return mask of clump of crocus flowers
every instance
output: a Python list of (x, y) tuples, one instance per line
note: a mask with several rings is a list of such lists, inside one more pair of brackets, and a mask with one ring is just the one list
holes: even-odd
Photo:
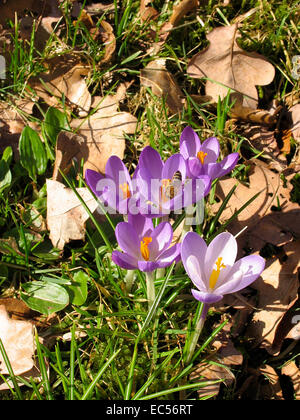
[(207, 138), (202, 144), (196, 132), (190, 127), (186, 127), (181, 134), (179, 153), (173, 155), (164, 162), (158, 152), (150, 146), (144, 148), (140, 155), (139, 161), (133, 176), (130, 175), (125, 165), (120, 158), (112, 155), (107, 162), (104, 175), (88, 169), (85, 175), (86, 183), (110, 213), (120, 213), (125, 219), (116, 226), (115, 233), (119, 248), (111, 253), (113, 262), (127, 271), (126, 279), (131, 286), (134, 269), (145, 273), (149, 308), (151, 308), (155, 300), (155, 273), (181, 261), (187, 274), (196, 288), (191, 289), (192, 296), (202, 303), (202, 311), (197, 323), (186, 360), (190, 362), (209, 307), (222, 299), (225, 294), (234, 293), (248, 286), (258, 278), (264, 269), (265, 262), (262, 257), (255, 255), (247, 256), (236, 261), (237, 253), (237, 243), (235, 237), (227, 232), (219, 233), (208, 245), (200, 235), (191, 230), (191, 226), (185, 223), (183, 233), (179, 242), (174, 243), (172, 226), (169, 219), (170, 214), (180, 214), (185, 208), (186, 222), (195, 208), (201, 204), (210, 191), (212, 182), (232, 171), (239, 159), (239, 153), (232, 153), (219, 161), (220, 146), (216, 137)]

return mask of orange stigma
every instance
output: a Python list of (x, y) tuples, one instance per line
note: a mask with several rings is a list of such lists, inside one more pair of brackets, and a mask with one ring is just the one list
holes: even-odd
[(207, 155), (207, 153), (202, 152), (204, 151), (199, 151), (197, 154), (198, 159), (199, 159), (203, 166), (205, 158)]
[(141, 242), (140, 248), (142, 256), (143, 257), (145, 261), (149, 261), (149, 252), (148, 245), (152, 242), (152, 238), (150, 237), (144, 237), (142, 241)]
[(128, 183), (122, 183), (124, 184), (120, 184), (119, 188), (120, 188), (123, 194), (123, 199), (127, 199), (131, 197), (131, 194)]

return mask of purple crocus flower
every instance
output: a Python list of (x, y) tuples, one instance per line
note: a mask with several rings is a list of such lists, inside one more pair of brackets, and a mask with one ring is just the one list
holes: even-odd
[(188, 176), (191, 178), (198, 178), (199, 176), (208, 175), (212, 180), (223, 176), (231, 171), (235, 166), (239, 158), (239, 153), (232, 153), (225, 157), (221, 162), (217, 162), (220, 151), (220, 146), (216, 137), (211, 137), (205, 140), (202, 144), (196, 132), (190, 127), (186, 127), (183, 131), (180, 138), (180, 152), (186, 161), (188, 170)]
[(244, 257), (236, 261), (237, 251), (237, 242), (233, 235), (226, 232), (220, 234), (213, 239), (211, 243), (207, 246), (205, 242), (199, 235), (194, 232), (190, 232), (185, 235), (182, 244), (181, 255), (183, 264), (188, 275), (198, 290), (192, 289), (193, 296), (198, 300), (204, 303), (206, 307), (221, 300), (225, 294), (234, 293), (248, 286), (258, 278), (264, 269), (265, 265), (265, 260), (261, 257), (257, 255), (252, 255)]
[(158, 226), (154, 228), (152, 219), (139, 215), (134, 215), (128, 214), (128, 222), (120, 222), (117, 226), (115, 232), (118, 243), (123, 252), (117, 251), (112, 251), (112, 260), (123, 269), (132, 270), (138, 269), (144, 272), (151, 272), (159, 268), (164, 268), (170, 266), (174, 261), (177, 262), (180, 260), (180, 254), (181, 244), (170, 246), (173, 238), (173, 233), (172, 226), (167, 222), (161, 222)]
[(136, 186), (135, 179), (139, 170), (137, 168), (132, 179), (123, 161), (118, 156), (111, 156), (106, 163), (105, 172), (105, 176), (104, 176), (97, 172), (92, 170), (86, 170), (85, 177), (86, 183), (98, 198), (106, 205), (110, 207), (110, 213), (112, 209), (119, 212), (121, 214), (126, 214), (130, 211), (135, 214), (138, 213), (138, 209), (137, 205), (138, 199), (138, 192)]
[(149, 217), (159, 217), (168, 214), (173, 210), (179, 210), (192, 204), (204, 197), (210, 191), (211, 181), (208, 175), (199, 175), (197, 183), (187, 177), (187, 167), (186, 162), (181, 154), (175, 154), (163, 162), (159, 153), (151, 147), (147, 146), (142, 150), (139, 160), (139, 172), (137, 178), (137, 183), (140, 194), (140, 212)]

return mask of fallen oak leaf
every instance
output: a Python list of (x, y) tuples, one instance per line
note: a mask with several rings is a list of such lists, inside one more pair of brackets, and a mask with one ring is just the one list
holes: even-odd
[(245, 51), (238, 46), (237, 41), (239, 37), (238, 30), (238, 23), (230, 26), (218, 27), (213, 30), (206, 36), (210, 43), (207, 48), (193, 56), (188, 65), (187, 71), (189, 76), (193, 78), (207, 78), (206, 85), (206, 95), (211, 96), (217, 104), (219, 96), (222, 99), (226, 97), (229, 89), (240, 95), (242, 105), (252, 109), (256, 109), (258, 102), (258, 94), (256, 88), (257, 85), (265, 85), (269, 84), (273, 81), (275, 74), (275, 70), (272, 64), (267, 61), (263, 56), (253, 52), (251, 53)]
[(85, 140), (81, 137), (71, 132), (65, 131), (61, 131), (57, 137), (55, 153), (55, 160), (52, 179), (61, 182), (62, 180), (62, 176), (60, 172), (61, 171), (65, 174), (67, 174), (72, 165), (72, 158), (77, 155), (81, 154), (84, 147)]
[(243, 356), (241, 352), (236, 349), (231, 339), (231, 334), (230, 332), (233, 325), (231, 321), (226, 324), (219, 333), (216, 338), (211, 344), (216, 348), (217, 352), (216, 356), (218, 360), (221, 364), (225, 366), (237, 365), (242, 365), (243, 361)]
[(140, 5), (140, 11), (139, 11), (142, 21), (147, 21), (156, 19), (159, 15), (158, 11), (154, 8), (151, 6), (148, 5), (152, 3), (152, 0), (141, 0)]
[(14, 21), (16, 12), (19, 18), (23, 14), (25, 10), (29, 10), (34, 11), (37, 13), (41, 13), (44, 9), (45, 5), (45, 0), (7, 0), (2, 2), (1, 6), (0, 23), (3, 27), (7, 27), (7, 22), (10, 20)]
[(182, 0), (181, 2), (173, 7), (172, 16), (171, 14), (170, 20), (163, 24), (159, 31), (157, 35), (159, 40), (159, 41), (154, 43), (148, 50), (147, 53), (151, 55), (157, 55), (159, 51), (166, 41), (168, 37), (170, 32), (173, 28), (177, 26), (181, 19), (187, 14), (195, 9), (199, 4), (199, 0)]
[(174, 27), (178, 25), (178, 24), (184, 16), (194, 10), (199, 4), (199, 0), (182, 0), (182, 1), (173, 7), (173, 11), (171, 17), (169, 21), (172, 25)]
[(114, 54), (116, 47), (116, 39), (114, 33), (113, 27), (106, 21), (102, 19), (100, 23), (100, 27), (98, 28), (96, 33), (94, 33), (95, 38), (96, 40), (98, 36), (102, 42), (105, 46), (105, 51), (104, 56), (101, 60), (99, 64), (102, 65), (110, 62)]
[(39, 314), (38, 313), (29, 308), (23, 301), (15, 298), (0, 298), (0, 306), (4, 306), (6, 311), (10, 317), (11, 319), (18, 320), (25, 320), (34, 319), (32, 318)]
[(292, 122), (291, 131), (293, 137), (299, 144), (300, 140), (300, 102), (289, 109), (289, 113), (291, 117)]
[[(34, 364), (33, 360), (34, 350), (35, 352), (34, 344), (33, 325), (28, 321), (12, 320), (8, 315), (4, 305), (0, 305), (0, 338), (3, 344), (14, 373), (15, 375), (19, 375), (32, 369)], [(0, 351), (0, 373), (5, 375), (9, 374), (9, 372)]]
[[(279, 353), (282, 343), (285, 337), (282, 333), (280, 326), (286, 327), (281, 322), (283, 318), (296, 301), (298, 297), (299, 280), (298, 276), (300, 248), (300, 241), (292, 242), (284, 246), (286, 258), (282, 263), (277, 257), (267, 260), (267, 266), (259, 279), (251, 286), (259, 292), (259, 301), (257, 305), (258, 311), (254, 312), (252, 319), (247, 329), (247, 335), (252, 341), (254, 347), (259, 346), (264, 348), (271, 354), (275, 355)], [(294, 326), (290, 323), (290, 329)]]
[[(266, 110), (256, 109), (242, 105), (241, 97), (239, 97), (240, 100), (236, 102), (230, 110), (230, 115), (232, 118), (236, 118), (254, 123), (256, 123), (267, 126), (272, 126), (276, 123), (277, 119), (276, 113), (275, 115)], [(234, 98), (234, 93), (231, 97)]]
[(294, 395), (296, 400), (300, 400), (300, 370), (296, 364), (295, 361), (289, 361), (282, 367), (281, 371), (282, 375), (286, 375), (286, 376), (290, 377), (294, 390)]
[(248, 375), (237, 391), (237, 395), (238, 399), (251, 400), (284, 400), (280, 381), (279, 376), (273, 367), (264, 363), (263, 365), (257, 368), (247, 367), (247, 373)]
[(277, 140), (276, 131), (266, 126), (259, 124), (243, 123), (239, 125), (235, 124), (235, 132), (240, 135), (248, 139), (249, 144), (257, 151), (263, 152), (262, 157), (267, 160), (270, 169), (274, 169), (281, 172), (288, 167), (287, 159), (283, 152), (283, 150), (279, 148)]
[(91, 95), (88, 90), (86, 83), (83, 77), (89, 75), (89, 69), (86, 65), (79, 63), (77, 58), (66, 53), (63, 57), (58, 56), (44, 64), (49, 66), (48, 72), (42, 74), (38, 77), (31, 78), (28, 83), (31, 89), (50, 106), (61, 107), (61, 102), (63, 95), (67, 99), (67, 103), (73, 107), (78, 109), (79, 116), (86, 116), (90, 110), (91, 102)]
[(124, 133), (129, 134), (134, 134), (137, 126), (137, 118), (127, 112), (118, 111), (119, 102), (125, 97), (126, 89), (126, 85), (120, 85), (115, 95), (109, 95), (103, 98), (99, 98), (99, 101), (94, 112), (91, 116), (85, 119), (74, 119), (71, 123), (71, 128), (85, 140), (85, 147), (81, 149), (79, 153), (74, 156), (80, 161), (83, 157), (84, 163), (83, 171), (90, 169), (105, 173), (105, 169), (106, 163), (110, 156), (115, 155), (123, 159), (125, 148), (125, 144)]
[(182, 111), (185, 103), (184, 95), (171, 73), (166, 70), (166, 59), (158, 59), (149, 63), (145, 68), (141, 70), (140, 74), (141, 84), (147, 87), (151, 87), (154, 94), (160, 97), (164, 97), (168, 106), (168, 107), (172, 114), (175, 114)]
[[(54, 247), (62, 250), (65, 244), (72, 240), (83, 240), (85, 236), (85, 224), (89, 217), (88, 213), (73, 190), (64, 186), (64, 185), (59, 182), (48, 179), (46, 182), (47, 188), (47, 225), (50, 232), (50, 239)], [(87, 188), (78, 188), (76, 190), (92, 213), (97, 209), (98, 203)]]
[[(102, 2), (94, 2), (93, 0), (92, 4), (87, 4), (86, 3), (85, 8), (87, 12), (93, 15), (96, 15), (103, 12), (114, 12), (115, 10), (115, 4), (114, 0), (110, 1), (106, 0)], [(72, 0), (75, 5), (79, 3), (78, 2), (73, 0)], [(81, 6), (79, 5), (78, 9), (81, 10)]]
[[(278, 173), (272, 172), (264, 162), (252, 159), (249, 174), (249, 186), (239, 183), (227, 206), (219, 219), (221, 223), (226, 223), (236, 212), (240, 208), (257, 193), (260, 193), (256, 199), (249, 205), (228, 225), (228, 229), (232, 234), (236, 235), (246, 228), (247, 229), (238, 236), (239, 249), (247, 248), (253, 251), (259, 251), (266, 243), (270, 243), (276, 246), (281, 246), (293, 240), (293, 236), (300, 235), (300, 225), (293, 220), (300, 218), (300, 209), (298, 204), (290, 202), (290, 193), (292, 186), (288, 180), (283, 181)], [(220, 180), (217, 185), (216, 194), (222, 202), (236, 183), (236, 179), (232, 178)], [(220, 206), (220, 202), (212, 205), (212, 210), (215, 214)]]
[(199, 398), (216, 396), (219, 393), (221, 384), (222, 382), (215, 383), (216, 380), (222, 380), (227, 387), (235, 381), (235, 377), (228, 367), (221, 365), (217, 359), (210, 359), (212, 360), (202, 362), (196, 366), (196, 369), (191, 373), (190, 378), (191, 381), (198, 380), (200, 379), (208, 383), (206, 386), (201, 388), (197, 391)]

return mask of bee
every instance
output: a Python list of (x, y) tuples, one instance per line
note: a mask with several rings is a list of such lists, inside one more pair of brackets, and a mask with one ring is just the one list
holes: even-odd
[(180, 171), (176, 171), (173, 176), (172, 179), (166, 179), (162, 180), (161, 192), (161, 196), (164, 202), (174, 198), (178, 193), (182, 185), (182, 176)]

